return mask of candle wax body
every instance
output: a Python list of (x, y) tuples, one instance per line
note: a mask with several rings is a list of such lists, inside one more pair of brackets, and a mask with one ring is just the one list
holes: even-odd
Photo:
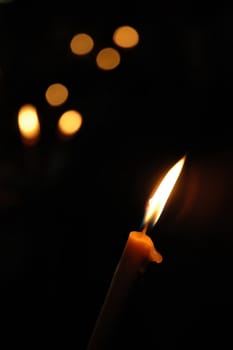
[(151, 262), (156, 262), (158, 263), (162, 261), (162, 257), (155, 249), (153, 242), (149, 236), (142, 232), (132, 231), (130, 233), (121, 257), (115, 271), (103, 305), (99, 315), (92, 335), (88, 346), (88, 350), (97, 350), (110, 349), (108, 342), (117, 320), (118, 315), (122, 310), (123, 305), (127, 298), (130, 290), (140, 275), (144, 272), (147, 265)]

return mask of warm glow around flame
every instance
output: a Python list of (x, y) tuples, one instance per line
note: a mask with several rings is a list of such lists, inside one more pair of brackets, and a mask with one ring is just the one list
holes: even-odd
[(185, 160), (185, 156), (184, 156), (169, 170), (163, 179), (158, 187), (154, 192), (148, 202), (148, 204), (144, 219), (144, 225), (147, 226), (150, 222), (154, 225), (158, 220), (161, 214), (169, 196), (172, 191), (177, 180), (180, 174), (184, 164)]

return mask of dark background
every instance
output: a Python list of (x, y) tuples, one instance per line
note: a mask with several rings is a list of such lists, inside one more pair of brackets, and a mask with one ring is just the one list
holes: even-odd
[[(233, 6), (221, 3), (158, 1), (160, 2), (85, 3), (77, 1), (51, 2), (16, 0), (0, 4), (0, 244), (1, 336), (9, 345), (16, 344), (32, 348), (44, 346), (85, 349), (114, 271), (130, 231), (140, 229), (148, 196), (158, 179), (183, 155), (187, 154), (185, 167), (159, 221), (150, 234), (164, 259), (161, 265), (150, 265), (133, 291), (120, 319), (111, 348), (165, 349), (210, 348), (217, 345), (222, 349), (232, 347), (232, 284), (233, 240), (232, 199), (233, 151), (232, 136)], [(95, 56), (102, 47), (113, 46), (112, 35), (117, 26), (128, 24), (138, 29), (140, 41), (136, 48), (121, 50), (121, 63), (114, 71), (99, 71), (95, 64)], [(20, 106), (28, 101), (38, 108), (42, 131), (40, 142), (33, 147), (25, 147), (21, 142), (17, 127), (17, 113)], [(81, 129), (72, 140), (61, 141), (56, 134), (56, 123), (61, 112), (68, 108), (76, 108), (82, 113), (84, 121)], [(69, 43), (73, 35), (79, 32), (86, 32), (92, 35), (95, 41), (94, 51), (84, 58), (75, 57), (69, 50)], [(70, 90), (69, 98), (63, 106), (55, 108), (49, 107), (43, 94), (49, 84), (58, 81), (64, 83)]]

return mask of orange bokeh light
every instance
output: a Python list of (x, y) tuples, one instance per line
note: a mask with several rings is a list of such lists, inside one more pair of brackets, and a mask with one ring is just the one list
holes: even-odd
[(68, 138), (72, 136), (78, 132), (81, 127), (83, 120), (81, 113), (75, 110), (68, 110), (61, 115), (58, 121), (57, 128), (60, 135), (66, 138), (68, 137)]
[(113, 34), (113, 39), (114, 43), (120, 47), (125, 48), (131, 48), (136, 46), (139, 42), (139, 36), (138, 31), (134, 28), (128, 25), (124, 25), (126, 26), (121, 26), (116, 29)]
[(116, 68), (120, 63), (121, 59), (120, 54), (115, 48), (107, 47), (99, 51), (96, 57), (96, 63), (99, 68), (103, 70), (112, 70)]

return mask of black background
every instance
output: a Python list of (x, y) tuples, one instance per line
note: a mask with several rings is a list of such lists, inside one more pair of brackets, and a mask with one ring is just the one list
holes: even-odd
[[(150, 265), (132, 293), (116, 330), (111, 348), (157, 349), (212, 348), (214, 344), (224, 348), (232, 346), (232, 260), (233, 254), (232, 227), (232, 133), (233, 7), (225, 3), (181, 2), (102, 3), (19, 1), (0, 4), (0, 235), (0, 273), (2, 338), (10, 345), (15, 343), (32, 348), (44, 346), (85, 349), (114, 271), (130, 231), (140, 229), (148, 196), (158, 179), (183, 155), (187, 154), (184, 169), (159, 221), (151, 232), (151, 236), (164, 259), (161, 264)], [(95, 64), (95, 56), (102, 47), (113, 46), (112, 35), (114, 30), (122, 24), (130, 24), (139, 31), (140, 41), (136, 48), (121, 50), (121, 63), (115, 70), (106, 72), (98, 70)], [(17, 113), (20, 106), (28, 102), (35, 104), (41, 120), (42, 132), (40, 142), (33, 147), (25, 147), (21, 142), (17, 127)], [(61, 141), (56, 134), (56, 123), (61, 112), (68, 108), (76, 108), (82, 113), (84, 121), (79, 133), (71, 140)], [(64, 83), (70, 90), (69, 100), (62, 107), (52, 108), (45, 103), (44, 92), (49, 84), (58, 81)], [(93, 52), (81, 59), (71, 54), (68, 43), (77, 32), (87, 32), (94, 37), (95, 45)]]

